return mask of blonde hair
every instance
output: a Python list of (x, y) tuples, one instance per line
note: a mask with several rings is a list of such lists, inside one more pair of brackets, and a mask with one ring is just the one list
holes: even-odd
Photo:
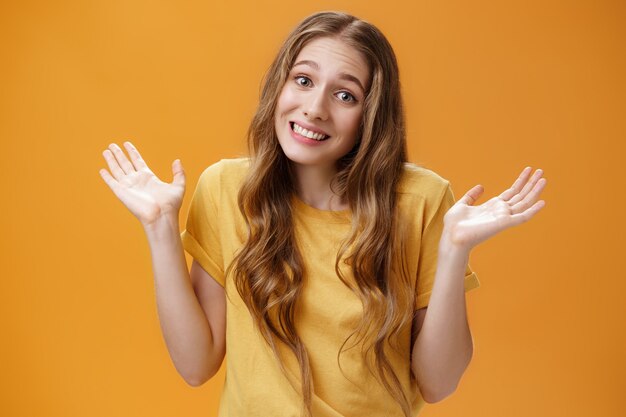
[[(299, 52), (311, 40), (322, 37), (334, 37), (353, 47), (365, 58), (370, 70), (370, 87), (365, 98), (359, 135), (356, 146), (338, 162), (338, 172), (332, 182), (333, 191), (349, 204), (352, 214), (351, 233), (343, 243), (335, 261), (335, 270), (342, 281), (357, 294), (363, 305), (362, 320), (341, 347), (338, 358), (348, 341), (354, 336), (354, 345), (366, 341), (363, 354), (368, 367), (373, 354), (377, 378), (398, 404), (407, 417), (411, 414), (409, 401), (385, 351), (386, 343), (394, 349), (394, 337), (412, 321), (414, 296), (408, 275), (396, 267), (404, 265), (399, 259), (403, 243), (396, 221), (396, 190), (406, 158), (405, 128), (397, 62), (389, 42), (376, 27), (351, 15), (334, 12), (320, 12), (307, 17), (288, 36), (266, 75), (257, 111), (248, 130), (248, 137), (251, 160), (250, 171), (239, 192), (239, 207), (247, 224), (248, 238), (230, 266), (237, 289), (265, 340), (273, 350), (284, 372), (284, 366), (276, 345), (277, 340), (283, 343), (294, 353), (300, 367), (304, 415), (311, 415), (312, 380), (307, 351), (296, 330), (294, 323), (295, 307), (302, 290), (304, 270), (302, 256), (297, 246), (294, 234), (291, 201), (295, 191), (290, 174), (290, 163), (280, 147), (275, 130), (274, 119), (278, 97)], [(354, 277), (353, 282), (344, 277), (340, 269), (341, 262), (347, 262)]]

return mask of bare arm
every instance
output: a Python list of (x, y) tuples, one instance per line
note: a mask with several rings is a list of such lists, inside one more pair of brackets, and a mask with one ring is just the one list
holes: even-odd
[(141, 223), (147, 236), (151, 252), (156, 292), (156, 300), (161, 327), (168, 350), (177, 370), (190, 385), (196, 386), (202, 384), (217, 372), (224, 357), (225, 349), (225, 296), (222, 287), (194, 262), (190, 275), (187, 268), (178, 227), (178, 218), (185, 187), (185, 178), (182, 164), (177, 159), (172, 166), (174, 178), (172, 183), (161, 182), (148, 167), (137, 150), (129, 141), (125, 145), (131, 161), (115, 143), (102, 153), (111, 171), (100, 169), (100, 175), (113, 192)]
[(191, 274), (188, 272), (178, 228), (178, 219), (170, 218), (157, 222), (146, 229), (151, 251), (156, 293), (156, 300), (160, 323), (165, 342), (176, 369), (189, 385), (198, 386), (210, 379), (219, 369), (225, 354), (225, 295), (222, 287), (194, 261), (191, 268)]
[(424, 400), (430, 403), (439, 401), (454, 392), (462, 375), (470, 362), (473, 350), (472, 338), (467, 321), (463, 281), (468, 255), (456, 252), (441, 242), (435, 281), (428, 308), (418, 310), (414, 322), (414, 331), (417, 335), (412, 352), (412, 369)]

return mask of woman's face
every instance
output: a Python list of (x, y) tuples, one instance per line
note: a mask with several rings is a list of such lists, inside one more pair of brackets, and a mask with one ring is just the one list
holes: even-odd
[(369, 72), (367, 63), (361, 54), (342, 41), (332, 38), (324, 37), (312, 40), (303, 48), (297, 57), (279, 97), (275, 115), (275, 127), (278, 139), (283, 151), (290, 160), (297, 164), (316, 166), (335, 169), (337, 161), (351, 150), (355, 145), (363, 111), (363, 103), (368, 88)]

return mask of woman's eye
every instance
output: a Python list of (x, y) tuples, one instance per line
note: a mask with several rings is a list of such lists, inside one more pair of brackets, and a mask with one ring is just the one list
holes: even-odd
[(356, 98), (351, 94), (347, 92), (343, 91), (338, 93), (337, 92), (337, 97), (342, 101), (348, 103), (357, 101), (356, 100)]
[(308, 77), (302, 76), (298, 76), (294, 78), (297, 84), (303, 87), (307, 87), (310, 86), (311, 82), (311, 81)]

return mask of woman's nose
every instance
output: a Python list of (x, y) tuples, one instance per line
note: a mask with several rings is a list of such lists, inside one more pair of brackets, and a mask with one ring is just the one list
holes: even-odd
[(326, 100), (324, 92), (320, 90), (320, 91), (311, 92), (309, 95), (308, 100), (304, 103), (303, 110), (304, 115), (307, 119), (312, 120), (317, 119), (322, 120), (326, 120), (328, 117), (328, 112)]

